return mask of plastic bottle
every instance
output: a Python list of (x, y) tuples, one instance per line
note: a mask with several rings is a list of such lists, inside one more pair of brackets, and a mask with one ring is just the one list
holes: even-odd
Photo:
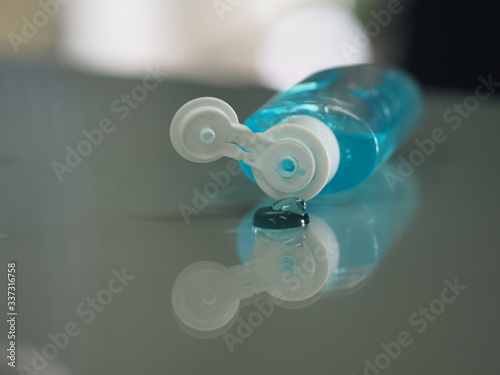
[(185, 104), (175, 115), (170, 130), (171, 140), (176, 150), (187, 159), (196, 162), (207, 162), (226, 156), (242, 161), (242, 170), (270, 196), (276, 199), (299, 197), (306, 200), (312, 198), (322, 191), (327, 193), (343, 191), (354, 187), (368, 179), (379, 165), (388, 159), (397, 147), (409, 134), (416, 124), (420, 114), (422, 105), (419, 87), (411, 77), (398, 68), (375, 65), (360, 65), (330, 69), (314, 74), (286, 91), (275, 96), (246, 120), (244, 125), (239, 124), (238, 119), (231, 107), (221, 100), (213, 98), (199, 98)]

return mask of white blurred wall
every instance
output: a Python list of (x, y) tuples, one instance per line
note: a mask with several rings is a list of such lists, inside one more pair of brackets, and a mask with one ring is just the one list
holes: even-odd
[(350, 63), (366, 62), (371, 60), (371, 48), (366, 48), (347, 59), (341, 48), (342, 41), (351, 43), (354, 35), (361, 26), (355, 17), (348, 0), (214, 0), (73, 0), (63, 8), (63, 19), (58, 48), (58, 55), (61, 60), (80, 67), (115, 74), (144, 75), (145, 66), (159, 64), (170, 74), (217, 84), (259, 83), (281, 90), (319, 69)]
[[(0, 29), (5, 37), (0, 40), (0, 58), (4, 57), (28, 60), (38, 59), (53, 60), (79, 69), (120, 76), (143, 76), (147, 66), (159, 66), (168, 74), (221, 85), (248, 83), (261, 84), (281, 90), (313, 72), (327, 67), (371, 61), (373, 53), (369, 44), (349, 56), (342, 49), (342, 43), (352, 45), (362, 26), (355, 16), (352, 7), (354, 0), (53, 0), (0, 0)], [(13, 39), (12, 34), (23, 39)]]

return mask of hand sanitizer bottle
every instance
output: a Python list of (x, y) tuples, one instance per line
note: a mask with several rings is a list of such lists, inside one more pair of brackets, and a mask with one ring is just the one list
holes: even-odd
[(397, 68), (374, 65), (361, 65), (330, 69), (314, 74), (286, 91), (275, 96), (246, 120), (245, 125), (239, 124), (236, 114), (228, 104), (216, 98), (200, 98), (192, 100), (179, 109), (172, 121), (170, 132), (171, 140), (176, 151), (186, 159), (196, 162), (209, 162), (225, 156), (241, 161), (243, 171), (260, 186), (265, 193), (274, 198), (298, 197), (307, 200), (322, 192), (331, 193), (353, 188), (368, 179), (379, 165), (388, 159), (416, 125), (422, 106), (419, 87), (411, 77)]

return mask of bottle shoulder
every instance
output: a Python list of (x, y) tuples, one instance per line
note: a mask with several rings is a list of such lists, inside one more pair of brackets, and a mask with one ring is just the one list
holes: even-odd
[(286, 122), (289, 117), (303, 115), (315, 117), (325, 123), (336, 135), (349, 132), (368, 134), (373, 133), (368, 118), (373, 117), (372, 112), (363, 101), (355, 98), (351, 100), (346, 100), (346, 98), (338, 97), (333, 98), (328, 96), (307, 97), (303, 95), (296, 95), (293, 97), (286, 97), (268, 104), (255, 113), (246, 120), (244, 123), (254, 131), (264, 131), (276, 125)]

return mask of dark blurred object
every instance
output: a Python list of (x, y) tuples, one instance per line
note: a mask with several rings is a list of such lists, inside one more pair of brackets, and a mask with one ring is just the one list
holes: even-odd
[(419, 0), (413, 2), (413, 8), (410, 15), (413, 25), (413, 34), (410, 39), (405, 60), (405, 65), (417, 78), (423, 85), (465, 89), (473, 89), (478, 85), (477, 77), (481, 74), (484, 78), (492, 74), (493, 81), (500, 81), (500, 34), (498, 30), (498, 16), (500, 12), (500, 3), (492, 1), (474, 2), (465, 0), (453, 1), (449, 0), (441, 1)]

